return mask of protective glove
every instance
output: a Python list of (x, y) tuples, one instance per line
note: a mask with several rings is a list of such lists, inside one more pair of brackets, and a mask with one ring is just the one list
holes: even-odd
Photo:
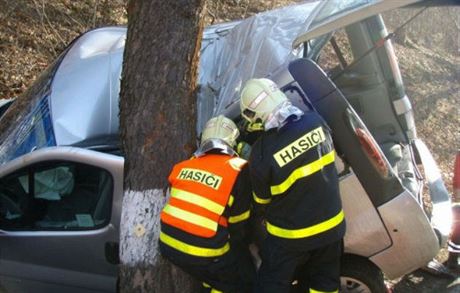
[(236, 151), (240, 157), (246, 160), (248, 160), (250, 155), (251, 150), (251, 146), (247, 143), (243, 141), (242, 141), (237, 144)]

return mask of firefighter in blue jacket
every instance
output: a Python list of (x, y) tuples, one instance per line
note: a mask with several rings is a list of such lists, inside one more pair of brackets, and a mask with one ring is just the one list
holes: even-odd
[(264, 206), (265, 221), (267, 236), (262, 245), (260, 255), (263, 261), (259, 270), (256, 292), (289, 292), (295, 275), (300, 272), (302, 283), (312, 292), (339, 292), (340, 260), (342, 252), (342, 241), (345, 231), (345, 222), (338, 187), (338, 176), (334, 164), (335, 154), (329, 128), (316, 111), (303, 112), (292, 104), (274, 82), (268, 79), (250, 79), (241, 92), (240, 106), (242, 115), (249, 123), (249, 128), (265, 130), (253, 146), (249, 160), (250, 174), (253, 190), (253, 198), (257, 204)]

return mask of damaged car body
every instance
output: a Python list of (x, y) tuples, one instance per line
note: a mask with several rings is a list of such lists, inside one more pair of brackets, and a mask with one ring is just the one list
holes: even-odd
[[(198, 134), (206, 121), (214, 115), (224, 114), (242, 126), (239, 110), (239, 93), (245, 81), (254, 77), (267, 77), (275, 81), (295, 105), (302, 109), (319, 111), (331, 128), (339, 159), (336, 164), (340, 175), (340, 191), (348, 228), (344, 241), (345, 249), (341, 291), (377, 292), (384, 289), (383, 274), (392, 280), (423, 266), (432, 259), (446, 242), (450, 229), (450, 199), (433, 157), (417, 135), (410, 101), (406, 94), (395, 55), (380, 12), (420, 2), (415, 0), (393, 1), (352, 0), (312, 1), (259, 14), (245, 20), (211, 26), (204, 30), (200, 60), (197, 129)], [(13, 292), (33, 288), (35, 293), (66, 289), (74, 292), (115, 291), (117, 274), (119, 227), (123, 189), (123, 158), (118, 147), (118, 97), (126, 28), (106, 27), (85, 33), (73, 42), (25, 94), (31, 102), (30, 107), (0, 139), (0, 289)], [(428, 213), (423, 204), (423, 187), (426, 182), (429, 188), (433, 209)]]

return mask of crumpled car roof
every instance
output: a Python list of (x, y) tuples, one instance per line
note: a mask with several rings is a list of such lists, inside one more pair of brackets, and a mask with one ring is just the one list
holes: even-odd
[[(23, 115), (23, 120), (15, 128), (10, 130), (0, 145), (0, 163), (4, 162), (38, 148), (56, 145), (77, 145), (84, 141), (111, 136), (117, 136), (119, 127), (118, 114), (118, 100), (123, 53), (126, 35), (126, 27), (106, 27), (87, 32), (74, 41), (65, 52), (56, 70), (52, 70), (49, 88), (40, 91), (28, 110), (30, 114)], [(339, 19), (348, 13), (354, 13), (355, 17), (365, 17), (357, 12), (361, 8), (376, 6), (383, 10), (388, 6), (395, 6), (392, 0), (337, 0), (306, 2), (258, 14), (245, 20), (213, 25), (206, 28), (203, 35), (199, 73), (199, 81), (197, 131), (200, 132), (206, 121), (214, 115), (236, 113), (239, 109), (239, 92), (245, 81), (251, 78), (268, 77), (284, 67), (292, 60), (304, 56), (303, 46), (294, 47), (299, 40), (306, 41), (309, 36), (317, 36), (317, 30), (321, 31), (323, 25), (333, 29), (330, 24), (341, 25)], [(22, 141), (17, 141), (18, 137), (25, 141), (34, 129), (37, 114), (49, 116), (45, 129), (49, 137), (45, 137), (40, 145), (29, 144), (21, 147)], [(418, 0), (401, 0), (401, 6)]]

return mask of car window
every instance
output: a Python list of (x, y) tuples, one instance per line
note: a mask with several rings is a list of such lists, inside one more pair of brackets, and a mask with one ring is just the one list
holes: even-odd
[(344, 29), (339, 29), (332, 35), (327, 44), (322, 47), (317, 61), (318, 65), (330, 75), (334, 72), (342, 70), (343, 68), (352, 63), (354, 59), (351, 47), (348, 36)]
[(45, 163), (32, 166), (1, 179), (0, 180), (0, 229), (14, 231), (90, 230), (99, 228), (109, 223), (111, 214), (113, 181), (109, 172), (100, 168), (79, 163), (57, 162), (49, 162)]

